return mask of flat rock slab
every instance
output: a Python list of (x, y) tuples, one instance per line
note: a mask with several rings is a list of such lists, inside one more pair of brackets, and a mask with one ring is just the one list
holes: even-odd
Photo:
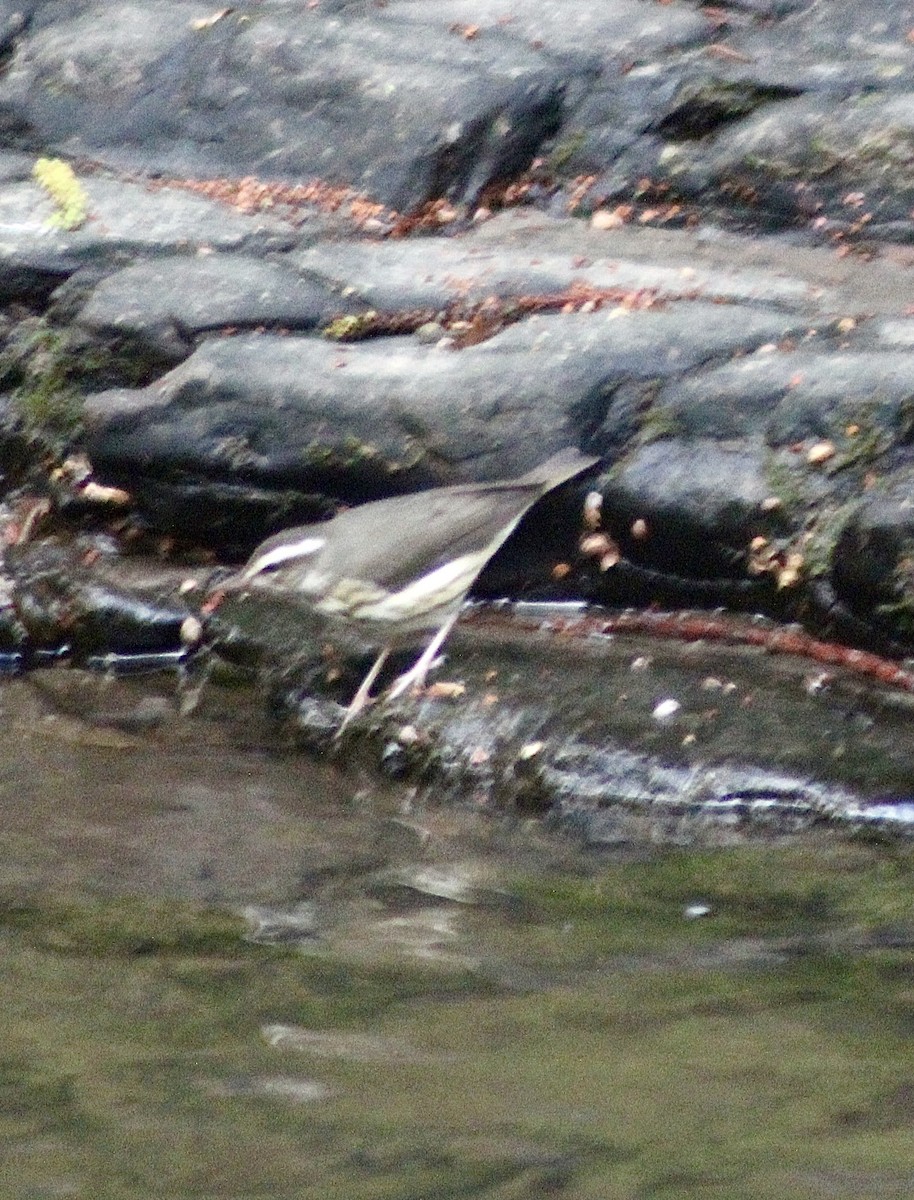
[(110, 275), (96, 285), (76, 318), (77, 328), (102, 341), (129, 340), (136, 353), (152, 354), (167, 362), (179, 361), (191, 354), (197, 338), (206, 331), (224, 329), (280, 328), (306, 331), (326, 324), (342, 314), (363, 312), (367, 306), (351, 296), (345, 297), (326, 280), (294, 270), (284, 262), (272, 262), (243, 254), (207, 254), (193, 258), (177, 257), (140, 262)]
[(317, 244), (289, 257), (301, 268), (314, 271), (377, 308), (387, 310), (445, 306), (457, 302), (556, 293), (573, 288), (655, 292), (659, 298), (695, 297), (711, 301), (743, 301), (799, 307), (813, 299), (810, 284), (800, 279), (725, 265), (704, 267), (679, 244), (681, 263), (667, 265), (659, 254), (653, 262), (630, 257), (631, 242), (617, 240), (615, 234), (591, 233), (582, 222), (564, 222), (508, 213), (481, 226), (470, 235), (431, 243), (427, 241), (331, 244)]
[[(396, 777), (419, 780), (440, 795), (543, 815), (590, 845), (625, 843), (647, 823), (662, 836), (689, 840), (715, 828), (785, 834), (832, 821), (843, 828), (910, 832), (912, 818), (910, 696), (865, 691), (850, 671), (833, 670), (826, 686), (811, 687), (817, 664), (753, 649), (658, 641), (635, 636), (581, 638), (550, 632), (548, 622), (539, 634), (515, 632), (508, 616), (481, 629), (459, 625), (441, 677), (464, 686), (444, 696), (379, 704), (350, 728), (343, 750)], [(334, 756), (334, 709), (307, 698), (290, 708), (290, 723), (309, 750)]]
[(67, 230), (54, 226), (55, 204), (32, 179), (0, 187), (0, 299), (45, 302), (54, 289), (81, 268), (90, 267), (111, 270), (138, 256), (184, 254), (190, 249), (205, 247), (209, 251), (260, 251), (295, 244), (289, 225), (267, 214), (243, 214), (215, 201), (177, 189), (154, 189), (143, 184), (83, 175), (79, 181), (87, 196), (88, 219), (79, 229)]

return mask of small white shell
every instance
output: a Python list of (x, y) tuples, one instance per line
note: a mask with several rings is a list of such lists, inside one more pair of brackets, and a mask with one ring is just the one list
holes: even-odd
[(535, 741), (524, 744), (520, 749), (518, 753), (519, 760), (526, 761), (536, 757), (545, 747), (545, 741)]
[(811, 446), (807, 453), (807, 462), (812, 465), (818, 465), (826, 462), (835, 456), (836, 450), (835, 445), (829, 441), (822, 441)]
[(183, 621), (180, 628), (180, 638), (183, 645), (190, 647), (196, 646), (201, 640), (203, 632), (203, 627), (201, 621), (196, 616), (188, 615)]
[(672, 719), (681, 710), (681, 704), (676, 699), (668, 698), (659, 702), (655, 707), (652, 713), (653, 718), (658, 721), (666, 721)]

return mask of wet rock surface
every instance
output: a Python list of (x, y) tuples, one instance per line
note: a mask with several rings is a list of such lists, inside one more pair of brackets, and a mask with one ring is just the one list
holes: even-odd
[(910, 676), (903, 691), (869, 685), (851, 669), (749, 646), (724, 645), (704, 639), (656, 635), (634, 632), (598, 635), (585, 625), (551, 629), (548, 617), (533, 637), (508, 616), (479, 611), (458, 631), (441, 683), (420, 703), (381, 704), (337, 743), (333, 702), (315, 700), (313, 684), (302, 698), (277, 711), (301, 746), (332, 755), (363, 741), (366, 759), (391, 778), (418, 782), (437, 796), (466, 797), (495, 811), (547, 815), (556, 827), (589, 844), (629, 844), (650, 827), (660, 838), (690, 838), (728, 829), (749, 837), (826, 826), (907, 834), (914, 812), (911, 805)]

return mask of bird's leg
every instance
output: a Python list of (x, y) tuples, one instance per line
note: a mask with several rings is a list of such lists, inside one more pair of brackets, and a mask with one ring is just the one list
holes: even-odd
[(390, 648), (385, 646), (381, 651), (353, 697), (336, 732), (335, 737), (339, 738), (353, 718), (359, 714), (370, 702), (370, 695), (371, 689), (390, 653)]
[(416, 663), (406, 672), (396, 679), (388, 692), (388, 699), (395, 699), (411, 687), (417, 690), (424, 689), (428, 673), (443, 644), (450, 633), (459, 615), (459, 612), (451, 615), (439, 629)]

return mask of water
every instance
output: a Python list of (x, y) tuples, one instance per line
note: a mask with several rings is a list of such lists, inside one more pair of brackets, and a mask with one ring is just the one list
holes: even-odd
[[(652, 820), (645, 809), (618, 839), (597, 844), (472, 795), (458, 803), (434, 781), (384, 784), (366, 757), (320, 764), (290, 745), (254, 691), (210, 686), (193, 714), (181, 719), (173, 676), (108, 681), (88, 673), (56, 670), (2, 683), (0, 694), (0, 1194), (13, 1198), (286, 1197), (396, 1198), (483, 1197), (902, 1197), (914, 1193), (914, 886), (910, 842), (838, 822), (799, 827)], [(803, 689), (807, 665), (701, 655), (690, 675), (675, 651), (617, 642), (602, 688), (603, 724), (580, 722), (584, 691), (562, 656), (567, 723), (592, 750), (618, 735), (633, 755), (661, 752), (669, 770), (722, 760), (728, 745), (744, 763), (754, 722), (756, 759), (808, 780), (812, 761), (828, 747), (826, 780), (870, 801), (904, 783), (908, 713), (873, 692)], [(493, 649), (466, 651), (469, 706), (475, 669), (506, 682), (516, 646), (493, 664)], [(650, 706), (670, 694), (683, 705), (672, 726), (652, 723)], [(527, 683), (555, 696), (556, 682), (544, 666)], [(700, 684), (710, 677), (737, 682), (727, 699)], [(704, 714), (732, 698), (733, 727)], [(540, 733), (549, 741), (559, 728), (539, 707)], [(453, 705), (453, 721), (476, 721), (467, 706)]]

